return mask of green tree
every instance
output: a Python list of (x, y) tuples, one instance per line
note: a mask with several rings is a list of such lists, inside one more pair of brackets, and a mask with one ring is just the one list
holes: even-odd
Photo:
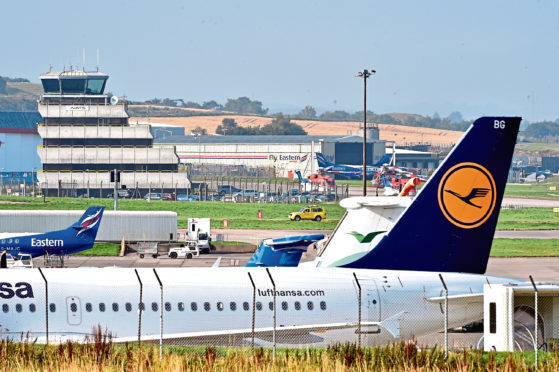
[(312, 119), (316, 118), (316, 111), (312, 106), (308, 105), (307, 105), (299, 112), (298, 117), (302, 118), (303, 119)]
[(258, 101), (253, 101), (246, 97), (240, 97), (236, 99), (228, 99), (226, 103), (223, 108), (226, 111), (241, 113), (255, 114), (264, 115), (268, 112), (268, 109), (262, 109), (262, 102)]
[(222, 124), (218, 125), (216, 129), (216, 134), (225, 135), (230, 135), (237, 131), (238, 125), (238, 124), (235, 120), (235, 119), (230, 118), (226, 118), (222, 120)]
[(305, 135), (308, 133), (299, 125), (291, 122), (289, 118), (284, 117), (282, 114), (278, 114), (272, 121), (272, 122), (266, 125), (261, 128), (258, 134), (265, 135)]
[(191, 134), (196, 135), (206, 135), (208, 134), (207, 129), (203, 128), (199, 126), (198, 126), (192, 130), (191, 133)]
[(214, 100), (210, 100), (203, 103), (201, 107), (204, 109), (218, 109), (222, 108), (222, 105), (218, 103)]
[(187, 108), (192, 108), (199, 109), (203, 107), (201, 105), (197, 103), (192, 101), (189, 101), (184, 104), (184, 106)]
[(327, 111), (320, 115), (320, 119), (322, 120), (329, 121), (345, 121), (349, 119), (350, 118), (350, 114), (344, 111), (336, 110), (338, 111), (331, 112)]

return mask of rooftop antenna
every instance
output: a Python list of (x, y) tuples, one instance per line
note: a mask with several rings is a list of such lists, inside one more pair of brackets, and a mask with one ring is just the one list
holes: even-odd
[(83, 48), (82, 51), (82, 69), (85, 73), (85, 65), (86, 55), (85, 48)]
[(99, 72), (99, 48), (97, 48), (97, 60), (96, 71)]
[(52, 64), (49, 64), (49, 72), (53, 71), (52, 70)]

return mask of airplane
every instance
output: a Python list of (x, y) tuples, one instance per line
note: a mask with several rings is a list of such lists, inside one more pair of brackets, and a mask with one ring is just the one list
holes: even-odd
[(89, 207), (76, 223), (63, 230), (52, 231), (44, 233), (0, 233), (0, 252), (4, 251), (16, 258), (20, 255), (25, 254), (29, 254), (33, 257), (41, 256), (46, 254), (53, 255), (65, 255), (81, 251), (92, 248), (100, 225), (104, 207)]
[[(326, 173), (333, 175), (337, 179), (362, 179), (363, 175), (363, 171), (362, 167), (356, 167), (345, 165), (336, 164), (328, 161), (322, 153), (317, 153), (315, 154), (318, 164), (318, 166), (323, 169)], [(378, 167), (386, 163), (390, 160), (391, 156), (390, 154), (385, 154), (381, 160), (370, 167), (367, 167), (367, 179), (372, 179), (377, 172), (380, 171)]]
[(310, 234), (312, 235), (292, 236), (275, 239), (264, 239), (255, 253), (247, 262), (246, 267), (270, 267), (274, 266), (289, 267), (293, 267), (298, 265), (302, 255), (306, 251), (308, 246), (313, 243), (325, 238), (324, 234)]
[[(37, 338), (37, 342), (63, 342), (68, 339), (85, 340), (97, 326), (110, 331), (115, 342), (154, 341), (163, 338), (170, 342), (177, 339), (186, 344), (246, 344), (252, 335), (263, 344), (272, 341), (288, 345), (363, 341), (363, 346), (408, 339), (444, 330), (442, 276), (448, 290), (448, 329), (483, 319), (483, 288), (485, 284), (522, 283), (518, 280), (484, 275), (520, 122), (519, 117), (485, 117), (475, 121), (458, 144), (389, 231), (373, 236), (356, 226), (353, 234), (346, 237), (348, 241), (355, 240), (364, 245), (380, 240), (372, 249), (332, 267), (218, 268), (88, 268), (8, 270), (0, 283), (1, 311), (10, 315), (2, 318), (0, 333), (2, 338), (19, 337), (23, 333)], [(475, 208), (444, 191), (450, 190), (464, 196), (474, 188), (489, 188), (489, 193), (472, 199), (482, 208)]]

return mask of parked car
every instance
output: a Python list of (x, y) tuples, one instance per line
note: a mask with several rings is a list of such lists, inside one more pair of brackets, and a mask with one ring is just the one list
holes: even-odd
[(319, 206), (314, 205), (310, 205), (303, 208), (297, 212), (290, 213), (288, 217), (291, 220), (299, 221), (303, 219), (319, 221), (326, 218), (326, 214), (323, 208)]
[[(133, 193), (132, 192), (131, 190), (118, 190), (118, 198), (121, 199), (127, 199), (132, 198)], [(113, 198), (114, 193), (111, 193), (107, 195), (107, 198)]]
[(190, 195), (184, 194), (178, 194), (176, 200), (179, 201), (195, 201), (199, 200), (199, 199), (198, 195), (194, 194), (188, 194)]
[(161, 194), (159, 193), (149, 193), (142, 197), (146, 200), (150, 199), (151, 200), (161, 200)]
[(228, 195), (237, 193), (243, 190), (230, 185), (219, 185), (218, 188), (218, 194), (221, 195)]
[(161, 200), (175, 200), (174, 194), (172, 193), (162, 193), (161, 196)]
[(331, 193), (327, 194), (320, 194), (316, 195), (315, 200), (315, 201), (320, 202), (327, 202), (336, 201), (338, 198), (335, 194)]

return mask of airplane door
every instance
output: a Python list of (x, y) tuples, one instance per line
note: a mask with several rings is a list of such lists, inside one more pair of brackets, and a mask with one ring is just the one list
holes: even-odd
[(66, 297), (67, 313), (67, 321), (69, 325), (77, 325), (81, 324), (81, 305), (80, 301), (78, 297)]

